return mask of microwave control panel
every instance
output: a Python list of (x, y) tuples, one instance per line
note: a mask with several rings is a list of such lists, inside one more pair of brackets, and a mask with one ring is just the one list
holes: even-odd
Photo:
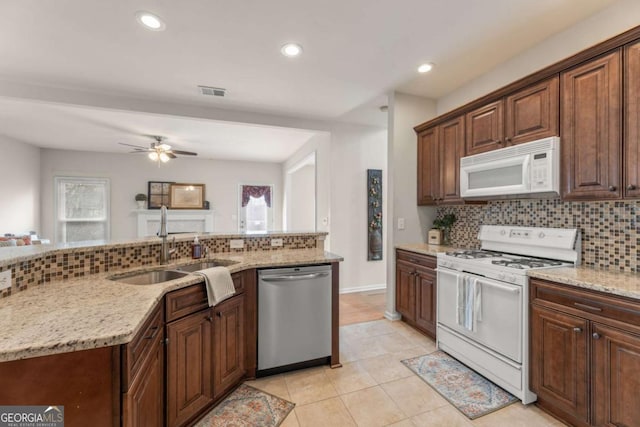
[(537, 190), (552, 190), (549, 186), (552, 176), (551, 164), (549, 156), (553, 155), (549, 152), (542, 152), (542, 153), (531, 154), (531, 188)]

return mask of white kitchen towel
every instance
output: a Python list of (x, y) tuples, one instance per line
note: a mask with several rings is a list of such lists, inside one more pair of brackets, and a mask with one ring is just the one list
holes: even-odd
[(465, 293), (465, 302), (464, 306), (465, 310), (464, 321), (464, 328), (470, 331), (474, 331), (474, 315), (475, 295), (476, 285), (477, 279), (473, 278), (467, 278), (466, 282)]
[(457, 281), (456, 295), (457, 299), (456, 308), (456, 323), (461, 326), (464, 326), (465, 310), (465, 300), (466, 278), (462, 275), (456, 275)]
[(225, 267), (212, 267), (212, 268), (196, 271), (194, 274), (204, 277), (207, 293), (209, 306), (214, 306), (235, 294), (235, 288), (229, 270)]
[(475, 286), (474, 309), (473, 330), (476, 331), (478, 322), (482, 322), (482, 281), (478, 279), (474, 279), (476, 280)]

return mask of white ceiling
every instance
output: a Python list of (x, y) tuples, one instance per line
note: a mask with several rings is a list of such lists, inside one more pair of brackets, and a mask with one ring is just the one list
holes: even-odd
[[(615, 0), (402, 0), (398, 1), (342, 0), (307, 1), (293, 0), (254, 1), (168, 0), (3, 0), (0, 6), (0, 79), (34, 85), (92, 91), (186, 105), (222, 108), (325, 120), (344, 120), (384, 125), (386, 117), (377, 111), (382, 96), (392, 90), (433, 98), (441, 97), (514, 55), (611, 4)], [(92, 110), (82, 113), (72, 108), (55, 108), (43, 105), (34, 108), (12, 107), (3, 102), (0, 132), (16, 134), (20, 139), (37, 145), (114, 151), (114, 144), (141, 133), (164, 134), (174, 138), (179, 148), (206, 151), (198, 146), (220, 141), (236, 142), (253, 138), (268, 142), (244, 151), (270, 153), (275, 139), (301, 140), (310, 136), (296, 131), (289, 134), (253, 127), (236, 135), (220, 123), (194, 125), (177, 119)], [(152, 11), (164, 19), (168, 28), (160, 33), (141, 29), (133, 16), (138, 9)], [(304, 46), (303, 56), (295, 59), (281, 57), (280, 45), (294, 40)], [(228, 96), (223, 99), (198, 95), (197, 84), (228, 88)], [(427, 75), (417, 75), (415, 67), (426, 60), (438, 65)], [(112, 129), (112, 133), (96, 131), (100, 126)], [(58, 117), (68, 122), (62, 130)], [(264, 137), (254, 134), (259, 130), (267, 132)], [(210, 155), (229, 155), (213, 150)], [(12, 121), (25, 125), (21, 130)]]

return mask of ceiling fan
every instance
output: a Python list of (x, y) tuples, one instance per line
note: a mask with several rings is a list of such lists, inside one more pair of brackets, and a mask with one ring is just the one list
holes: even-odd
[(118, 144), (134, 148), (130, 153), (147, 153), (150, 160), (158, 162), (158, 166), (162, 163), (166, 163), (171, 159), (175, 159), (179, 155), (197, 156), (198, 153), (174, 149), (169, 145), (162, 142), (164, 138), (161, 136), (151, 136), (155, 141), (150, 143), (148, 148), (142, 146), (124, 143), (120, 143)]

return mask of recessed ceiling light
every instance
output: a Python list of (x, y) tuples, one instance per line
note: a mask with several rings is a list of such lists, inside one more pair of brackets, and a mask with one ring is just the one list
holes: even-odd
[(163, 31), (166, 27), (166, 25), (161, 18), (154, 14), (146, 11), (139, 11), (135, 14), (138, 22), (142, 25), (147, 29), (155, 31)]
[(426, 73), (432, 70), (434, 65), (433, 63), (423, 63), (425, 64), (421, 64), (418, 68), (418, 72), (422, 73)]
[(281, 53), (285, 56), (290, 57), (295, 57), (299, 56), (302, 52), (302, 46), (298, 44), (294, 43), (288, 43), (284, 45), (283, 45), (281, 49)]

